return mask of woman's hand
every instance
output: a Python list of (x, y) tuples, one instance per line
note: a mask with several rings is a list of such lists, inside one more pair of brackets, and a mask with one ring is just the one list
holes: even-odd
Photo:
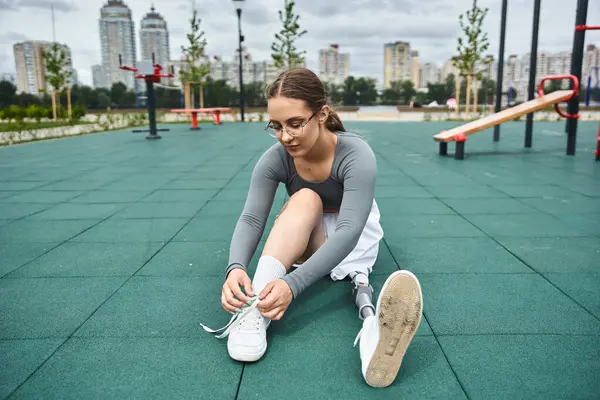
[[(222, 288), (221, 304), (226, 311), (233, 312), (242, 307), (246, 302), (250, 300), (249, 297), (253, 297), (254, 293), (252, 292), (251, 281), (246, 272), (240, 268), (231, 270)], [(246, 295), (242, 292), (241, 287), (245, 289)]]
[(259, 302), (257, 306), (263, 316), (272, 320), (277, 320), (281, 319), (293, 299), (293, 294), (289, 286), (285, 281), (278, 279), (267, 284), (260, 294), (259, 297)]

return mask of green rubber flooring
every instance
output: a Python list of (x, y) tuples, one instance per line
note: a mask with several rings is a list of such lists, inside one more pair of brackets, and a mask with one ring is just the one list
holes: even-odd
[[(201, 131), (190, 131), (187, 125), (169, 125), (161, 140), (147, 141), (143, 134), (121, 131), (0, 148), (0, 398), (21, 399), (159, 399), (597, 399), (600, 394), (600, 166), (593, 158), (598, 122), (580, 122), (576, 156), (565, 156), (564, 122), (535, 122), (532, 150), (523, 150), (524, 122), (503, 124), (501, 141), (493, 144), (490, 130), (468, 137), (465, 161), (440, 156), (432, 135), (457, 123), (347, 123), (347, 128), (366, 137), (378, 158), (377, 200), (381, 210), (385, 236), (371, 280), (377, 293), (388, 275), (399, 268), (411, 270), (422, 282), (425, 316), (394, 384), (386, 389), (372, 389), (363, 380), (358, 349), (352, 345), (361, 325), (351, 294), (351, 283), (321, 280), (293, 302), (283, 320), (273, 322), (268, 332), (269, 348), (262, 361), (246, 365), (230, 360), (225, 343), (202, 330), (199, 321), (213, 327), (223, 326), (230, 318), (220, 307), (220, 293), (231, 234), (244, 202), (253, 166), (272, 141), (260, 124), (204, 125)], [(269, 224), (284, 203), (286, 194), (280, 187)]]

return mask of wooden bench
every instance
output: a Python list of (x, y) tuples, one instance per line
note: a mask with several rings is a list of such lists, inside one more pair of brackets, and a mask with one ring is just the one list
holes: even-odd
[[(467, 136), (494, 126), (517, 118), (523, 115), (541, 110), (553, 104), (558, 114), (566, 118), (578, 118), (580, 115), (569, 115), (562, 112), (558, 107), (559, 103), (567, 101), (574, 97), (578, 93), (579, 84), (578, 79), (572, 75), (555, 75), (544, 77), (540, 82), (538, 88), (538, 97), (532, 100), (485, 117), (439, 133), (433, 136), (434, 141), (440, 142), (439, 155), (447, 155), (447, 143), (452, 141), (456, 142), (455, 159), (464, 159), (464, 146)], [(543, 88), (545, 81), (550, 80), (560, 80), (563, 79), (569, 79), (573, 80), (573, 90), (560, 90), (544, 95)]]

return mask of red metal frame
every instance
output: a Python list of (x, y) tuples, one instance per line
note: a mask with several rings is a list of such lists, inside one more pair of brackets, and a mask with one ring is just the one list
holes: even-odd
[(189, 109), (177, 109), (171, 110), (171, 112), (178, 113), (187, 113), (191, 114), (192, 118), (192, 129), (198, 129), (198, 114), (208, 114), (212, 116), (214, 126), (215, 125), (222, 125), (221, 114), (227, 112), (231, 114), (235, 121), (235, 115), (231, 108), (225, 107), (217, 108)]
[(600, 26), (579, 25), (578, 25), (576, 27), (576, 31), (594, 30), (600, 30)]
[[(159, 64), (154, 64), (154, 74), (152, 75), (135, 74), (134, 77), (137, 79), (141, 79), (150, 80), (156, 83), (160, 82), (160, 78), (171, 78), (175, 76), (174, 74), (161, 74), (160, 71), (164, 68)], [(120, 69), (136, 72), (138, 71), (138, 68), (120, 65)]]
[(598, 138), (596, 144), (596, 151), (594, 151), (594, 155), (596, 156), (596, 161), (600, 161), (600, 122), (598, 125)]
[[(538, 93), (542, 98), (545, 94), (543, 89), (545, 81), (552, 80), (572, 79), (574, 84), (573, 87), (573, 91), (570, 97), (564, 100), (568, 101), (576, 96), (579, 90), (579, 81), (576, 76), (572, 75), (553, 75), (542, 78), (538, 87)], [(565, 118), (574, 119), (578, 119), (580, 115), (578, 114), (567, 114), (561, 111), (557, 102), (554, 106), (557, 113), (561, 116)]]
[[(154, 64), (154, 75), (148, 75), (136, 74), (134, 75), (135, 79), (141, 79), (150, 80), (156, 83), (160, 82), (160, 78), (173, 78), (176, 76), (172, 74), (161, 74), (160, 72), (163, 68), (158, 64)], [(119, 68), (129, 71), (137, 72), (139, 70), (134, 67), (129, 67), (125, 65), (121, 65)]]

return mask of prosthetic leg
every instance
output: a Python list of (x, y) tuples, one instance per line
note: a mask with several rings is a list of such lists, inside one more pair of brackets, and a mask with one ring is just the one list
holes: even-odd
[(359, 317), (363, 320), (361, 328), (354, 342), (355, 347), (360, 340), (359, 352), (361, 361), (361, 370), (366, 383), (373, 387), (385, 387), (391, 385), (396, 378), (407, 350), (420, 325), (422, 314), (422, 296), (420, 284), (415, 276), (407, 270), (397, 270), (388, 277), (379, 292), (375, 308), (372, 304), (371, 299), (373, 290), (364, 274), (358, 273), (352, 275), (352, 279), (355, 285), (356, 304), (359, 310)]
[(375, 308), (372, 302), (373, 288), (368, 282), (368, 277), (362, 273), (353, 272), (349, 275), (355, 285), (352, 292), (355, 299), (355, 303), (358, 309), (359, 318), (363, 320), (368, 317), (375, 315)]

